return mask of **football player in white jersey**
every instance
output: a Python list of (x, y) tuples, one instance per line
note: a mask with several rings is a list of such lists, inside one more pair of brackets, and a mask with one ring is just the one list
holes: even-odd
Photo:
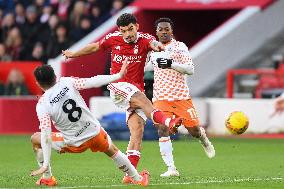
[[(58, 183), (52, 175), (50, 165), (51, 147), (60, 153), (70, 152), (68, 153), (80, 153), (89, 149), (94, 152), (103, 152), (115, 162), (116, 166), (131, 178), (133, 183), (138, 185), (147, 186), (149, 181), (149, 173), (145, 170), (139, 174), (132, 164), (131, 164), (126, 155), (121, 152), (112, 142), (109, 136), (100, 125), (97, 119), (93, 117), (78, 90), (102, 86), (117, 80), (125, 75), (128, 63), (126, 59), (123, 64), (119, 73), (112, 75), (100, 75), (89, 78), (82, 78), (62, 77), (56, 83), (56, 77), (51, 66), (45, 65), (37, 67), (34, 72), (38, 86), (43, 89), (44, 93), (37, 103), (36, 110), (40, 125), (41, 132), (33, 134), (31, 139), (36, 158), (39, 165), (39, 169), (31, 172), (31, 176), (43, 175), (35, 184), (40, 185), (54, 186)], [(51, 133), (51, 120), (59, 132), (55, 133)]]
[[(185, 75), (192, 75), (194, 72), (194, 66), (187, 47), (184, 43), (177, 41), (173, 38), (173, 22), (168, 18), (161, 18), (156, 21), (156, 34), (160, 42), (164, 44), (165, 50), (164, 52), (152, 52), (149, 59), (146, 69), (152, 66), (154, 70), (153, 99), (152, 98), (154, 107), (168, 113), (168, 116), (180, 117), (184, 117), (183, 126), (185, 127), (180, 127), (178, 131), (182, 129), (183, 133), (189, 133), (200, 141), (208, 157), (211, 158), (215, 156), (215, 151), (213, 146), (207, 137), (204, 129), (199, 126), (199, 120), (196, 111), (189, 94), (189, 90), (185, 79)], [(158, 130), (160, 151), (163, 159), (168, 168), (166, 172), (160, 175), (161, 177), (180, 176), (175, 166), (172, 153), (173, 149), (170, 137), (169, 129), (160, 126)]]

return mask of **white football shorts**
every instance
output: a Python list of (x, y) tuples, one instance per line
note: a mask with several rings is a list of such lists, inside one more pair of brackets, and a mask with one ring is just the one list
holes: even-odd
[(130, 107), (130, 100), (133, 95), (137, 92), (141, 92), (137, 87), (129, 83), (125, 82), (119, 82), (117, 83), (112, 83), (107, 86), (108, 90), (110, 90), (110, 96), (115, 105), (120, 108), (126, 111), (126, 123), (128, 120), (130, 115), (135, 112), (136, 113), (145, 121), (148, 119), (142, 109), (134, 109)]

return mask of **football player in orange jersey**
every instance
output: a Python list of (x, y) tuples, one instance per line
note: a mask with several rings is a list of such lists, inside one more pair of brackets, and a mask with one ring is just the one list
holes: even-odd
[[(192, 75), (194, 72), (194, 66), (187, 47), (184, 43), (177, 41), (173, 38), (173, 22), (168, 18), (160, 18), (155, 22), (156, 30), (156, 34), (160, 42), (164, 44), (165, 50), (164, 52), (152, 52), (150, 55), (149, 61), (146, 69), (152, 66), (154, 70), (153, 99), (154, 107), (166, 113), (171, 117), (180, 117), (184, 118), (183, 125), (184, 130), (199, 140), (207, 155), (210, 159), (215, 156), (215, 149), (207, 137), (204, 129), (199, 126), (199, 120), (196, 111), (189, 94), (189, 90), (185, 79), (185, 75)], [(164, 161), (168, 168), (166, 172), (160, 175), (161, 177), (180, 176), (175, 166), (172, 153), (173, 149), (170, 137), (169, 129), (162, 127), (158, 127), (160, 152)]]

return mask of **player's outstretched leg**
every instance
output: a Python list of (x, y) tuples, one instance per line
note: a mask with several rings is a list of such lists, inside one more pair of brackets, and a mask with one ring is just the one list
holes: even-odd
[(147, 186), (148, 186), (149, 182), (149, 172), (145, 170), (143, 171), (139, 174), (138, 173), (134, 166), (131, 163), (125, 154), (122, 153), (115, 145), (111, 144), (111, 145), (107, 152), (104, 153), (108, 155), (108, 156), (112, 158), (112, 159), (115, 163), (117, 167), (131, 178), (131, 183), (138, 185)]
[(213, 158), (215, 155), (215, 150), (213, 145), (209, 140), (206, 135), (206, 133), (203, 127), (195, 126), (197, 127), (187, 127), (188, 132), (194, 137), (198, 138), (206, 154), (209, 158)]
[[(40, 133), (38, 132), (36, 133), (34, 133), (31, 137), (32, 146), (35, 153), (36, 159), (37, 161), (39, 166), (41, 167), (43, 163), (43, 153), (41, 147)], [(36, 185), (57, 186), (57, 181), (55, 177), (53, 175), (52, 177), (51, 168), (49, 164), (48, 169), (48, 170), (47, 170), (37, 182), (36, 180)]]
[(170, 128), (169, 129), (171, 133), (175, 133), (177, 132), (177, 128), (182, 124), (183, 119), (179, 117), (180, 118), (172, 118), (165, 115), (162, 111), (155, 109), (154, 109), (153, 105), (149, 99), (141, 92), (137, 92), (131, 97), (130, 104), (132, 108), (141, 108), (147, 117), (149, 119), (153, 120), (154, 123), (161, 124), (166, 126)]

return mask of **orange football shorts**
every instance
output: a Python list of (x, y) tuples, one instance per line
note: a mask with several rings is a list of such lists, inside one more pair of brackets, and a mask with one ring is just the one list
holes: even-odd
[[(108, 151), (109, 147), (108, 135), (101, 127), (99, 134), (85, 142), (78, 147), (70, 146), (67, 145), (67, 146), (62, 147), (60, 153), (66, 153), (64, 152), (73, 153), (80, 153), (85, 151), (88, 149), (89, 149), (93, 152), (104, 152)], [(52, 141), (55, 142), (63, 142), (64, 140), (61, 134), (56, 133), (58, 132), (53, 132), (52, 135)]]
[(183, 124), (186, 127), (192, 127), (199, 126), (199, 119), (197, 115), (196, 111), (191, 99), (186, 100), (169, 101), (165, 100), (158, 100), (153, 103), (155, 109), (161, 110), (162, 111), (167, 115), (170, 117), (180, 117), (184, 119)]

